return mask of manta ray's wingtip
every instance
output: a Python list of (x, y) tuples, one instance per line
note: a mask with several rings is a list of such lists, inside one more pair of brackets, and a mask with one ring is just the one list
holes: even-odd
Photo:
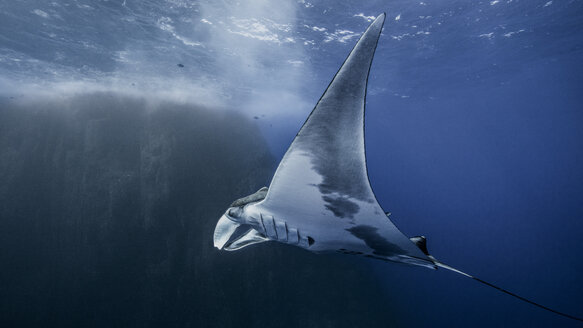
[(365, 34), (375, 31), (376, 31), (377, 39), (378, 41), (378, 36), (379, 38), (382, 31), (385, 23), (386, 17), (386, 13), (384, 12), (380, 14), (379, 14), (370, 25)]
[(382, 22), (380, 23), (384, 23), (384, 22), (386, 18), (386, 12), (383, 12), (377, 16), (375, 20), (375, 22), (378, 21)]

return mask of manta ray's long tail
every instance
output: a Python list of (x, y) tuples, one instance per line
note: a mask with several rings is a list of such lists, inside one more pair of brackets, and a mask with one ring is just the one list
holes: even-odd
[(550, 308), (535, 302), (502, 288), (485, 281), (481, 279), (466, 273), (436, 260), (434, 262), (437, 266), (470, 278), (490, 287), (491, 287), (514, 297), (543, 309), (565, 317), (582, 322), (583, 322), (583, 318), (576, 317), (556, 310)]

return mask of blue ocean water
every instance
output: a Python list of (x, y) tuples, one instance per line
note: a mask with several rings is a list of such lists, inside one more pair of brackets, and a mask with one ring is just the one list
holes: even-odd
[[(369, 77), (366, 122), (366, 145), (370, 180), (379, 201), (396, 225), (408, 236), (426, 235), (430, 252), (441, 261), (559, 311), (583, 317), (583, 271), (580, 236), (583, 231), (583, 64), (583, 3), (579, 1), (372, 1), (364, 3), (325, 1), (251, 1), (247, 2), (139, 1), (113, 1), (5, 2), (0, 4), (0, 90), (3, 101), (116, 89), (131, 94), (233, 109), (255, 121), (276, 159), (281, 158), (293, 136), (372, 17), (386, 11), (387, 19)], [(384, 306), (404, 326), (539, 326), (575, 327), (577, 323), (544, 311), (453, 273), (366, 261), (354, 261), (376, 278), (390, 302)]]
[[(388, 85), (407, 97), (368, 97), (367, 152), (372, 183), (381, 203), (393, 212), (392, 220), (408, 235), (423, 234), (428, 237), (430, 252), (447, 263), (553, 308), (574, 314), (582, 311), (578, 236), (582, 230), (583, 199), (581, 163), (583, 159), (582, 104), (581, 27), (581, 2), (492, 2), (452, 4), (452, 20), (443, 31), (430, 34), (426, 40), (405, 44), (394, 39), (380, 46), (370, 82)], [(445, 272), (437, 273), (398, 271), (378, 267), (375, 271), (390, 278), (414, 325), (493, 326), (568, 326), (576, 324)], [(424, 316), (414, 316), (422, 310)]]

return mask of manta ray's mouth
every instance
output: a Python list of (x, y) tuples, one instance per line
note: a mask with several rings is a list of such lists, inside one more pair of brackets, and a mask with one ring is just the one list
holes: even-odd
[(228, 215), (224, 214), (219, 220), (214, 231), (214, 246), (219, 249), (224, 249), (230, 251), (239, 249), (249, 245), (269, 240), (265, 236), (254, 229), (251, 225), (238, 223), (230, 219)]

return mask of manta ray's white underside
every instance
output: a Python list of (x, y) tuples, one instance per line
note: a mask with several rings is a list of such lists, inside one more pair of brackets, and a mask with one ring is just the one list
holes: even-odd
[(367, 81), (372, 60), (385, 18), (383, 13), (370, 26), (362, 36), (341, 67), (297, 135), (280, 163), (265, 197), (257, 197), (232, 208), (220, 219), (215, 232), (215, 247), (233, 250), (255, 243), (271, 240), (297, 245), (316, 252), (333, 251), (362, 255), (379, 259), (434, 267), (433, 261), (412, 241), (401, 233), (389, 219), (377, 201), (369, 183), (366, 166), (364, 138), (364, 116)]

